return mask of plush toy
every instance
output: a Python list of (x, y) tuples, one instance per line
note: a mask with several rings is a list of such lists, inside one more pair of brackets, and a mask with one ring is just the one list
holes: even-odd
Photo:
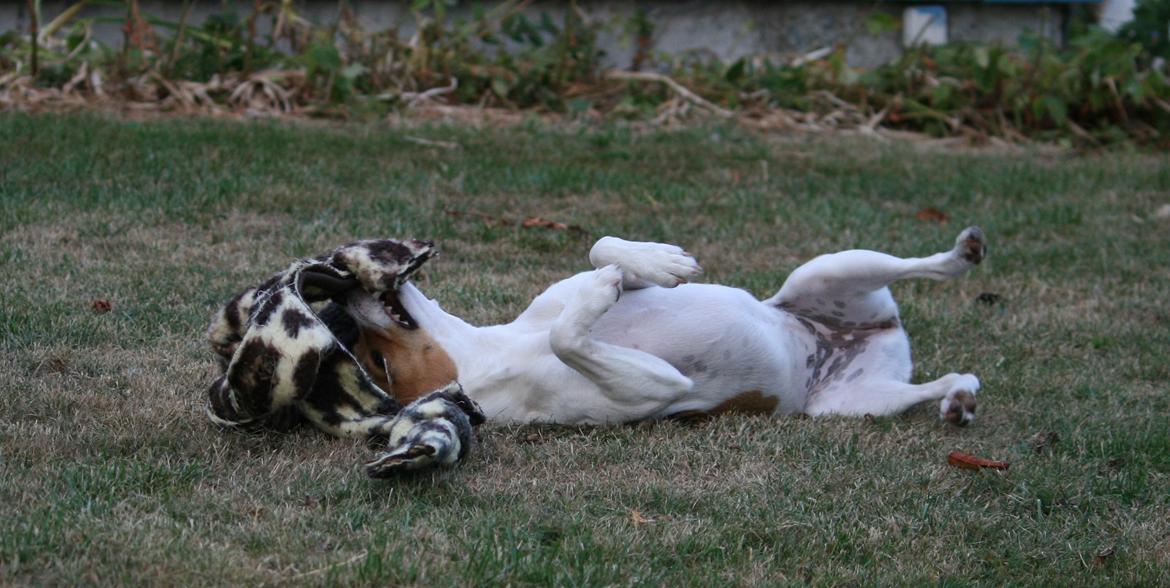
[(215, 424), (230, 428), (266, 427), (284, 429), (304, 420), (334, 436), (385, 438), (388, 447), (365, 465), (370, 477), (387, 477), (399, 472), (453, 464), (467, 456), (472, 439), (472, 427), (484, 422), (483, 413), (454, 381), (404, 406), (374, 382), (354, 353), (354, 344), (370, 322), (360, 320), (363, 313), (386, 312), (380, 301), (393, 294), (433, 252), (432, 243), (420, 241), (369, 240), (342, 246), (328, 255), (295, 261), (288, 269), (232, 298), (213, 318), (208, 335), (213, 350), (220, 356), (223, 373), (211, 384), (206, 413)]

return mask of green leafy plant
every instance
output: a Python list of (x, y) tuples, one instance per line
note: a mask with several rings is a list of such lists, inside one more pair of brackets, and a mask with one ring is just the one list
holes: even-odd
[(1123, 26), (1119, 32), (1119, 36), (1141, 45), (1150, 57), (1160, 57), (1164, 59), (1170, 59), (1170, 0), (1139, 0), (1134, 10), (1133, 20)]
[[(767, 111), (803, 128), (890, 127), (944, 136), (1031, 138), (1098, 144), (1124, 139), (1159, 145), (1170, 144), (1170, 82), (1155, 58), (1166, 56), (1170, 0), (1145, 0), (1139, 4), (1135, 20), (1115, 36), (1085, 26), (1061, 48), (1038, 36), (1024, 36), (1016, 46), (961, 44), (909, 49), (893, 62), (866, 71), (849, 66), (843, 44), (791, 60), (757, 57), (723, 63), (705, 51), (650, 56), (654, 25), (642, 10), (620, 26), (638, 42), (633, 68), (651, 64), (664, 73), (619, 81), (603, 72), (604, 54), (596, 42), (604, 24), (589, 19), (573, 1), (552, 12), (531, 12), (523, 0), (506, 0), (489, 8), (477, 4), (458, 17), (455, 0), (416, 0), (412, 5), (415, 32), (405, 39), (396, 30), (366, 31), (345, 2), (339, 2), (335, 21), (315, 24), (300, 14), (294, 0), (257, 1), (250, 12), (223, 11), (195, 25), (189, 19), (192, 0), (187, 0), (178, 22), (144, 15), (135, 0), (83, 0), (69, 6), (33, 34), (10, 31), (0, 36), (0, 85), (24, 84), (77, 92), (108, 90), (134, 100), (154, 100), (204, 108), (272, 108), (338, 116), (430, 101), (553, 111), (579, 116), (589, 113), (664, 121), (688, 114), (692, 104), (727, 117), (727, 107), (746, 117), (767, 117)], [(128, 34), (120, 52), (93, 41), (93, 23), (119, 23)], [(865, 20), (864, 33), (881, 36), (897, 30), (897, 20), (878, 10)], [(125, 17), (80, 17), (89, 3), (125, 7)], [(33, 49), (43, 67), (29, 79)]]

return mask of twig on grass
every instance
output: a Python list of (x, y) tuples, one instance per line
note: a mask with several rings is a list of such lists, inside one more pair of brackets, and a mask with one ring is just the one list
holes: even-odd
[(681, 97), (690, 102), (713, 113), (725, 118), (730, 118), (734, 116), (732, 112), (716, 105), (699, 96), (668, 76), (651, 72), (634, 72), (618, 70), (609, 70), (604, 77), (608, 79), (627, 81), (656, 82), (665, 84)]
[(411, 143), (429, 147), (436, 147), (446, 149), (457, 149), (461, 146), (457, 143), (445, 141), (432, 140), (413, 136), (403, 136), (403, 139)]
[(384, 101), (400, 100), (408, 106), (412, 108), (421, 103), (426, 103), (430, 102), (437, 97), (453, 93), (458, 87), (458, 79), (451, 76), (449, 85), (429, 89), (421, 92), (402, 92), (397, 94), (389, 93), (379, 94), (377, 98)]
[(351, 565), (359, 560), (368, 556), (368, 551), (364, 550), (361, 553), (344, 561), (332, 564), (313, 570), (288, 577), (287, 580), (295, 580), (328, 572), (340, 567)]

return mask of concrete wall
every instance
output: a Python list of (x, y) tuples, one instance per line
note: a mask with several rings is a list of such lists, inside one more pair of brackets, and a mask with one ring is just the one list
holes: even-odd
[[(905, 3), (880, 3), (838, 0), (814, 1), (775, 1), (649, 0), (630, 2), (615, 0), (583, 0), (578, 4), (590, 18), (608, 25), (601, 39), (610, 66), (628, 67), (634, 53), (633, 41), (622, 30), (639, 6), (645, 10), (655, 29), (653, 50), (673, 54), (694, 52), (731, 62), (741, 57), (765, 54), (789, 57), (841, 42), (848, 46), (847, 58), (852, 65), (869, 67), (888, 61), (901, 53), (901, 35), (895, 31), (875, 38), (865, 32), (866, 19), (877, 10), (888, 13), (900, 23)], [(1026, 30), (1060, 41), (1066, 10), (1059, 5), (983, 4), (971, 2), (946, 4), (950, 41), (997, 41), (1011, 44)], [(414, 31), (414, 18), (409, 9), (410, 1), (348, 0), (353, 9), (369, 31), (396, 27), (405, 39)], [(25, 0), (0, 0), (0, 31), (28, 28)], [(296, 4), (303, 15), (317, 23), (335, 22), (338, 12), (336, 1), (302, 0)], [(182, 4), (176, 0), (142, 0), (143, 12), (177, 22)], [(118, 46), (123, 38), (118, 23), (96, 25), (95, 36), (104, 43)], [(558, 22), (568, 4), (564, 2), (536, 2), (526, 11), (534, 16), (546, 11)], [(198, 23), (224, 6), (219, 0), (204, 0), (196, 3), (191, 21)], [(73, 0), (44, 0), (42, 9), (47, 21), (73, 3)], [(125, 10), (106, 6), (87, 8), (84, 15), (120, 16)], [(452, 18), (471, 18), (470, 2), (462, 2), (452, 13)], [(260, 24), (261, 31), (269, 25), (267, 17)], [(251, 3), (238, 2), (238, 6), (250, 8)]]

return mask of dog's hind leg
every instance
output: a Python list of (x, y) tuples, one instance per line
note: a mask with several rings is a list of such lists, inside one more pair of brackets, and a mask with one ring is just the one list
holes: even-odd
[(673, 287), (688, 281), (703, 271), (695, 259), (678, 246), (652, 242), (636, 242), (608, 236), (599, 239), (591, 249), (589, 256), (592, 265), (599, 269), (611, 265), (617, 265), (622, 271), (622, 288), (628, 290), (638, 289), (654, 285), (668, 287)]
[(958, 236), (953, 249), (922, 258), (903, 258), (868, 250), (853, 250), (819, 256), (794, 270), (776, 295), (764, 302), (833, 327), (850, 328), (882, 326), (897, 318), (897, 307), (887, 287), (893, 281), (909, 278), (951, 279), (962, 275), (981, 262), (986, 254), (984, 235), (978, 227), (968, 227)]
[(590, 336), (590, 329), (597, 319), (612, 307), (620, 295), (623, 278), (623, 271), (616, 266), (610, 265), (594, 271), (591, 279), (582, 284), (550, 330), (549, 340), (551, 348), (558, 358), (597, 385), (610, 404), (619, 406), (623, 421), (649, 417), (692, 389), (693, 382), (664, 360), (644, 352), (595, 340)]
[(955, 425), (967, 425), (975, 419), (976, 394), (981, 384), (974, 375), (951, 373), (933, 381), (917, 385), (891, 380), (874, 381), (863, 379), (850, 382), (842, 382), (814, 392), (804, 410), (811, 416), (833, 415), (854, 416), (872, 415), (884, 416), (897, 414), (923, 401), (941, 400), (939, 417)]

